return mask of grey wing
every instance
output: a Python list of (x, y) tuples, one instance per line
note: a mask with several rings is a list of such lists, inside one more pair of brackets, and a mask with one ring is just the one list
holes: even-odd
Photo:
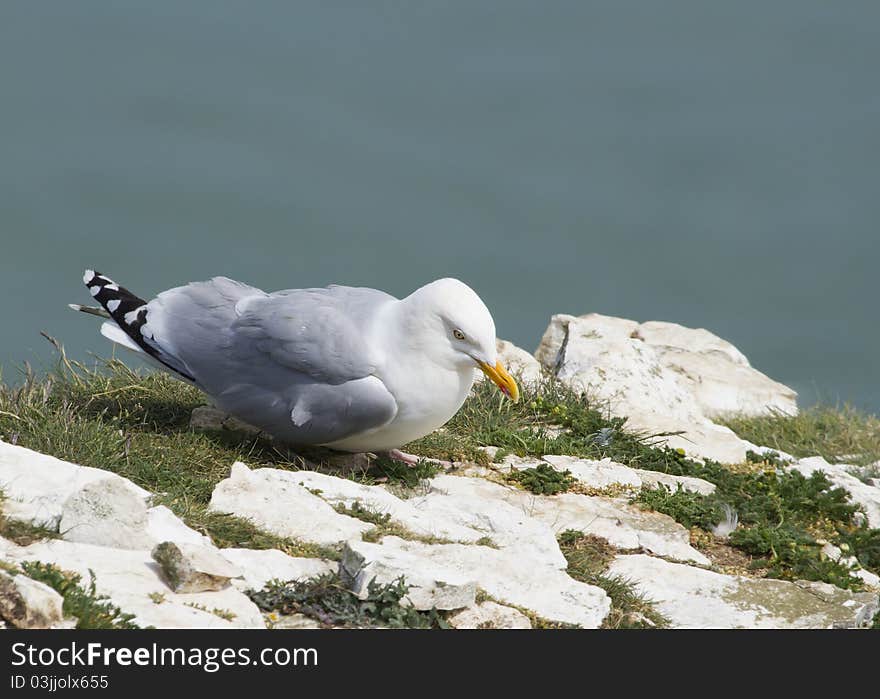
[(396, 401), (381, 381), (373, 375), (375, 360), (364, 339), (363, 331), (379, 307), (394, 298), (374, 290), (345, 287), (293, 290), (271, 294), (222, 278), (167, 291), (148, 304), (147, 321), (153, 340), (187, 367), (199, 387), (206, 391), (220, 408), (286, 441), (321, 445), (386, 425), (397, 413)]
[(269, 389), (260, 385), (241, 383), (232, 386), (214, 398), (218, 407), (241, 418), (280, 439), (295, 444), (327, 444), (376, 429), (390, 422), (397, 414), (397, 405), (393, 396), (379, 379), (371, 376), (338, 384), (326, 384), (310, 381), (280, 390)]
[(345, 287), (330, 287), (325, 289), (292, 290), (246, 300), (238, 305), (239, 315), (231, 329), (235, 339), (234, 350), (241, 358), (249, 357), (256, 350), (267, 355), (276, 363), (307, 375), (319, 381), (335, 384), (372, 375), (376, 368), (376, 359), (365, 338), (365, 333), (376, 312), (394, 298), (376, 290)]

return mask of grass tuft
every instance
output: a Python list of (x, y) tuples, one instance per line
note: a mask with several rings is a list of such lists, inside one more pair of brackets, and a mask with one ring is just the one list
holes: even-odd
[(656, 610), (652, 602), (638, 593), (632, 583), (618, 576), (609, 576), (603, 572), (614, 557), (616, 551), (604, 539), (572, 530), (568, 530), (561, 533), (558, 538), (560, 548), (568, 563), (567, 573), (573, 578), (582, 582), (600, 587), (610, 596), (612, 609), (603, 623), (603, 628), (623, 629), (628, 628), (663, 628), (669, 625), (669, 620)]
[(554, 495), (569, 490), (577, 481), (571, 475), (570, 471), (559, 471), (545, 464), (539, 464), (537, 467), (511, 471), (506, 477), (507, 481), (517, 483), (530, 492), (541, 495)]
[(821, 456), (831, 463), (842, 463), (864, 465), (880, 460), (880, 418), (860, 412), (851, 406), (833, 407), (820, 405), (801, 410), (797, 416), (778, 414), (762, 417), (730, 417), (723, 422), (741, 437), (755, 444), (780, 450), (799, 458)]
[(20, 546), (27, 546), (39, 540), (59, 538), (59, 533), (55, 530), (10, 518), (4, 515), (3, 507), (5, 499), (4, 493), (0, 490), (0, 537), (11, 541)]
[(307, 580), (286, 582), (270, 581), (261, 591), (249, 591), (248, 595), (264, 613), (303, 614), (316, 620), (326, 627), (448, 628), (448, 624), (437, 610), (419, 611), (410, 606), (401, 604), (409, 589), (403, 577), (387, 584), (379, 584), (374, 580), (369, 583), (367, 597), (362, 601), (343, 585), (336, 574), (327, 574)]
[(94, 574), (87, 586), (80, 585), (81, 578), (79, 574), (65, 571), (52, 564), (46, 564), (35, 561), (26, 561), (20, 565), (28, 577), (46, 584), (51, 587), (63, 597), (63, 611), (66, 616), (76, 617), (77, 621), (76, 629), (136, 629), (141, 628), (134, 623), (134, 615), (125, 613), (109, 601), (105, 595), (97, 595)]

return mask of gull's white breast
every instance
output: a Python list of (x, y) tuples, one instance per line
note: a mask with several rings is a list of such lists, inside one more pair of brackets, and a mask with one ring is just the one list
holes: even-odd
[(349, 451), (385, 451), (397, 448), (434, 431), (445, 424), (456, 414), (471, 390), (474, 379), (474, 368), (452, 370), (427, 363), (416, 364), (403, 362), (383, 371), (378, 376), (396, 399), (398, 410), (394, 418), (384, 426), (325, 445), (329, 447)]

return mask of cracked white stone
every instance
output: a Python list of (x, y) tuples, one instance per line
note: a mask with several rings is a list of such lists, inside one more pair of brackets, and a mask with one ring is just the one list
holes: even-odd
[(323, 545), (331, 545), (353, 538), (357, 538), (374, 527), (369, 524), (337, 512), (324, 500), (290, 479), (290, 472), (267, 468), (251, 471), (244, 463), (236, 462), (232, 467), (230, 477), (220, 482), (214, 489), (209, 506), (211, 510), (234, 515), (251, 521), (255, 526), (279, 536), (292, 538), (305, 542)]
[(339, 566), (336, 562), (322, 559), (294, 557), (288, 555), (277, 549), (260, 550), (243, 548), (228, 548), (219, 550), (219, 554), (243, 571), (241, 578), (232, 580), (232, 584), (242, 590), (261, 590), (270, 580), (278, 580), (282, 582), (301, 581), (336, 572)]
[[(528, 549), (501, 548), (497, 549), (477, 545), (447, 544), (430, 545), (389, 536), (383, 538), (380, 544), (350, 541), (347, 545), (349, 552), (343, 563), (347, 575), (356, 591), (362, 590), (372, 574), (381, 583), (391, 582), (402, 574), (409, 583), (409, 573), (414, 571), (417, 583), (443, 583), (468, 590), (472, 584), (500, 602), (531, 610), (540, 617), (553, 622), (571, 624), (587, 628), (598, 628), (610, 610), (610, 600), (604, 590), (572, 579), (563, 570), (547, 564), (542, 558), (530, 557)], [(359, 575), (354, 572), (357, 568), (368, 572)], [(465, 600), (463, 593), (457, 602)]]
[(471, 528), (500, 548), (513, 553), (520, 551), (531, 559), (561, 570), (568, 566), (560, 550), (553, 529), (530, 515), (517, 499), (518, 491), (478, 478), (441, 475), (431, 480), (429, 493), (417, 499), (415, 505), (431, 516)]
[(418, 536), (432, 537), (459, 542), (475, 542), (486, 534), (471, 527), (457, 523), (447, 518), (435, 517), (422, 506), (422, 500), (416, 496), (405, 500), (397, 497), (381, 486), (364, 485), (350, 480), (311, 471), (284, 472), (279, 478), (301, 485), (333, 506), (341, 505), (352, 507), (357, 503), (368, 511), (389, 516), (391, 522), (397, 523)]
[(485, 601), (474, 606), (460, 611), (447, 618), (449, 625), (458, 629), (531, 629), (532, 625), (528, 617), (516, 609), (490, 601)]
[(108, 471), (76, 465), (23, 448), (0, 442), (0, 489), (5, 495), (4, 516), (57, 530), (66, 540), (112, 547), (148, 550), (157, 543), (164, 540), (210, 544), (210, 540), (187, 526), (165, 506), (150, 506), (151, 494), (125, 478)]
[(160, 505), (152, 507), (147, 510), (146, 527), (152, 545), (164, 541), (171, 541), (196, 545), (213, 546), (210, 538), (194, 530), (187, 525), (168, 508)]
[(184, 544), (211, 546), (210, 539), (190, 528), (165, 506), (148, 507), (145, 499), (136, 494), (125, 479), (102, 479), (89, 482), (63, 502), (59, 530), (65, 540), (115, 548), (149, 550), (162, 541), (172, 541)]
[(673, 628), (853, 628), (869, 623), (879, 607), (877, 593), (854, 593), (823, 583), (793, 582), (726, 575), (640, 554), (620, 556), (612, 562), (607, 573), (624, 577), (634, 583), (638, 591), (654, 602), (658, 611), (669, 619)]
[(653, 322), (641, 324), (634, 321), (595, 314), (580, 316), (554, 315), (536, 352), (538, 361), (562, 381), (607, 403), (613, 415), (627, 415), (630, 428), (653, 434), (681, 431), (685, 434), (663, 438), (670, 447), (684, 449), (687, 454), (729, 463), (739, 463), (745, 459), (746, 445), (732, 431), (711, 421), (712, 417), (725, 414), (761, 415), (773, 412), (796, 414), (796, 393), (755, 370), (735, 347), (705, 330), (685, 328), (676, 324)]
[(113, 480), (136, 496), (145, 501), (150, 497), (150, 493), (117, 475), (105, 470), (77, 465), (15, 445), (0, 441), (0, 490), (5, 494), (4, 511), (5, 516), (57, 531), (62, 514), (63, 505), (67, 499), (87, 485), (95, 481)]
[[(670, 558), (708, 565), (709, 560), (689, 544), (689, 531), (666, 515), (641, 510), (623, 500), (568, 493), (552, 496), (541, 496), (481, 479), (443, 475), (432, 480), (432, 491), (425, 499), (436, 497), (449, 513), (491, 521), (491, 516), (500, 517), (494, 526), (506, 530), (499, 532), (492, 531), (492, 537), (502, 548), (531, 549), (548, 564), (564, 569), (567, 564), (556, 542), (556, 536), (566, 530), (574, 530), (604, 538), (613, 546), (624, 549), (641, 549)], [(445, 494), (445, 502), (438, 498)]]
[[(434, 608), (441, 610), (452, 610), (470, 606), (475, 603), (476, 581), (467, 572), (436, 564), (428, 558), (403, 548), (351, 541), (346, 544), (339, 568), (340, 575), (349, 587), (359, 598), (364, 599), (368, 596), (370, 583), (389, 584), (403, 577), (409, 589), (403, 601), (416, 609), (427, 610)], [(393, 537), (385, 537), (402, 541)]]
[[(94, 571), (97, 594), (106, 596), (124, 612), (135, 615), (134, 622), (140, 626), (154, 626), (158, 628), (265, 628), (265, 623), (259, 609), (247, 596), (232, 586), (216, 591), (180, 594), (172, 592), (163, 579), (158, 565), (152, 560), (149, 551), (118, 549), (60, 540), (47, 540), (5, 551), (6, 560), (17, 564), (26, 560), (53, 564), (64, 570), (78, 573), (82, 579), (80, 584), (87, 586)], [(231, 620), (223, 618), (211, 610), (234, 616)]]
[[(680, 486), (684, 490), (706, 495), (715, 493), (716, 486), (708, 481), (694, 477), (680, 476), (653, 471), (627, 467), (610, 459), (594, 460), (562, 455), (544, 455), (543, 459), (557, 470), (564, 471), (568, 470), (575, 479), (587, 486), (598, 490), (615, 486), (638, 490), (644, 487), (656, 487), (663, 484), (674, 492)], [(522, 469), (524, 465), (515, 465), (512, 467)]]
[(137, 494), (121, 479), (104, 478), (90, 482), (74, 493), (63, 503), (59, 529), (63, 538), (68, 541), (126, 549), (149, 549), (154, 544), (147, 530), (147, 506), (145, 498)]
[(607, 458), (600, 460), (593, 460), (561, 455), (544, 455), (542, 459), (552, 465), (556, 471), (569, 471), (573, 477), (586, 486), (597, 489), (602, 489), (614, 486), (628, 487), (635, 490), (641, 489), (643, 479), (632, 469)]

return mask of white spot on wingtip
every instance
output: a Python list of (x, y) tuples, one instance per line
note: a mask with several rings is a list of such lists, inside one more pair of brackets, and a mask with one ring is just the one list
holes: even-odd
[(146, 308), (145, 304), (133, 310), (125, 313), (124, 318), (124, 322), (130, 325), (137, 321), (137, 317), (141, 310)]
[(121, 300), (117, 299), (112, 299), (107, 304), (107, 309), (112, 313), (116, 311), (121, 303)]
[(94, 270), (86, 269), (84, 273), (83, 280), (84, 284), (89, 284), (95, 276)]
[(94, 297), (95, 296), (100, 292), (103, 287), (97, 286), (98, 285), (89, 287), (90, 294)]

